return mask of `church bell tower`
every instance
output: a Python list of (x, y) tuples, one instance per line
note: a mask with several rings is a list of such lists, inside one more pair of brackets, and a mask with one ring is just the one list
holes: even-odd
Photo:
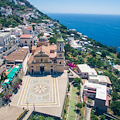
[(60, 73), (64, 72), (64, 59), (65, 61), (64, 54), (64, 41), (62, 37), (60, 36), (57, 40), (57, 73)]

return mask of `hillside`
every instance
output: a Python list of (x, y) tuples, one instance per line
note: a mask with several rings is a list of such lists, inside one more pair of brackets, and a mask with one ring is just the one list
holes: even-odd
[(0, 0), (0, 23), (1, 25), (0, 26), (2, 30), (2, 27), (14, 27), (20, 25), (18, 24), (23, 24), (23, 16), (27, 15), (26, 16), (28, 17), (27, 21), (32, 22), (40, 23), (43, 19), (52, 19), (50, 18), (46, 15), (41, 12), (33, 6), (26, 0)]

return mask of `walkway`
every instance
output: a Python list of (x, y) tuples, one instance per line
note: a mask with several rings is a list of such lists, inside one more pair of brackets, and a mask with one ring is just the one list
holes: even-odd
[(87, 107), (86, 106), (85, 116), (85, 120), (90, 120), (91, 112), (91, 108)]

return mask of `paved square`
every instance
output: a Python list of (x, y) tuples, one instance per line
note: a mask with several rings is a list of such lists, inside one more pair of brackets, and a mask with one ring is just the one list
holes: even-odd
[(34, 110), (41, 113), (47, 114), (58, 117), (61, 117), (63, 111), (63, 107), (65, 100), (67, 90), (68, 82), (67, 69), (63, 74), (54, 76), (49, 75), (47, 76), (42, 77), (40, 76), (37, 77), (29, 76), (26, 75), (23, 79), (23, 84), (18, 92), (19, 93), (15, 95), (13, 100), (12, 101), (12, 105), (15, 106), (23, 108), (24, 107), (29, 109), (29, 111), (33, 111)]
[(27, 105), (28, 102), (29, 106), (32, 105), (32, 107), (34, 103), (35, 106), (43, 106), (54, 105), (58, 105), (58, 99), (57, 99), (58, 97), (56, 83), (56, 78), (53, 78), (49, 76), (50, 77), (28, 77), (25, 85), (23, 88), (23, 91), (20, 99), (21, 99), (19, 104), (20, 106), (24, 106)]

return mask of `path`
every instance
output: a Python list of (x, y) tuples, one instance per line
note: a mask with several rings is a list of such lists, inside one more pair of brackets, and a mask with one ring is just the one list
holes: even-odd
[(85, 116), (85, 120), (90, 120), (91, 112), (91, 108), (87, 107), (86, 106)]

